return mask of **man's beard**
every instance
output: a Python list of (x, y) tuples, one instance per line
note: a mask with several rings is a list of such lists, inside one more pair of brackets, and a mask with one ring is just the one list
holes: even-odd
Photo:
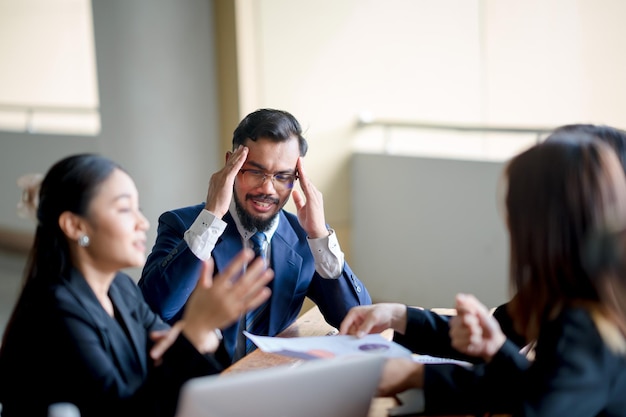
[[(248, 213), (240, 202), (236, 194), (234, 194), (235, 207), (241, 223), (244, 228), (249, 231), (267, 231), (271, 226), (277, 216), (279, 212), (267, 219), (263, 219), (252, 215)], [(263, 198), (264, 196), (257, 195), (255, 196), (249, 196), (252, 197), (259, 198), (259, 197)], [(286, 200), (281, 207), (285, 204), (287, 200)], [(273, 201), (277, 201), (276, 200), (272, 198)]]

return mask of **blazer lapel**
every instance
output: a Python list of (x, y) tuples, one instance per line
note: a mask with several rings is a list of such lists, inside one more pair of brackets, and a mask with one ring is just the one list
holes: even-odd
[(127, 330), (130, 343), (134, 351), (134, 356), (144, 374), (147, 373), (147, 356), (145, 353), (147, 350), (146, 332), (143, 326), (137, 326), (140, 321), (136, 308), (136, 304), (126, 302), (124, 295), (116, 285), (117, 276), (109, 289), (109, 294), (118, 312), (120, 318)]
[(235, 222), (230, 213), (226, 213), (223, 220), (227, 223), (226, 229), (218, 240), (212, 254), (217, 271), (222, 271), (243, 248), (242, 239), (237, 229)]
[[(87, 314), (92, 320), (101, 333), (107, 335), (109, 334), (108, 322), (110, 318), (106, 313), (90, 287), (80, 272), (74, 269), (73, 268), (67, 281), (67, 289), (73, 294), (76, 299), (77, 303), (81, 305), (85, 310)], [(110, 337), (105, 337), (103, 340), (109, 341)]]
[(103, 348), (109, 352), (114, 360), (118, 365), (118, 371), (126, 376), (128, 381), (141, 377), (136, 370), (141, 369), (146, 374), (146, 363), (138, 359), (146, 356), (138, 352), (138, 335), (134, 333), (137, 329), (136, 323), (132, 319), (126, 304), (115, 286), (115, 279), (112, 284), (109, 294), (130, 335), (130, 341), (123, 330), (116, 320), (108, 315), (83, 277), (77, 270), (72, 270), (68, 282), (68, 288), (74, 295), (78, 303), (81, 304), (99, 331), (102, 342)]

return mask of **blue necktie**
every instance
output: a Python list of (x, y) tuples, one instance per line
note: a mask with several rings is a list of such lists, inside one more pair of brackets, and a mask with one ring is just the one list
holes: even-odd
[(264, 232), (257, 232), (249, 238), (256, 257), (260, 257), (265, 260), (266, 256), (265, 255), (264, 246), (266, 240)]
[[(267, 335), (269, 324), (268, 310), (269, 304), (269, 300), (268, 300), (254, 310), (247, 312), (246, 317), (246, 330), (250, 333), (257, 335)], [(249, 238), (256, 256), (266, 260), (266, 254), (264, 248), (266, 240), (265, 234), (261, 232), (258, 232)], [(246, 338), (246, 354), (254, 350), (256, 347), (253, 342)]]

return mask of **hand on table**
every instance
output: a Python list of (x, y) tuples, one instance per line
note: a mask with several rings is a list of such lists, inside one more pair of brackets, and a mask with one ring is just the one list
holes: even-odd
[(348, 334), (360, 337), (373, 333), (379, 333), (389, 328), (391, 328), (403, 334), (406, 329), (406, 323), (407, 319), (406, 306), (398, 303), (381, 303), (377, 304), (353, 307), (348, 313), (340, 325), (339, 334)]

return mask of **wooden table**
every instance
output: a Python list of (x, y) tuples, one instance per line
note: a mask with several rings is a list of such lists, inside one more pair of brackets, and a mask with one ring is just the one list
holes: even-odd
[[(325, 322), (318, 307), (314, 306), (300, 317), (291, 325), (277, 336), (289, 338), (294, 337), (300, 337), (319, 336), (336, 334), (337, 330)], [(234, 373), (266, 368), (283, 365), (294, 365), (303, 362), (302, 359), (264, 352), (259, 349), (257, 349), (251, 353), (227, 368), (223, 373)]]
[[(332, 335), (337, 333), (337, 330), (325, 322), (317, 306), (315, 306), (299, 317), (296, 322), (278, 335), (278, 337), (302, 337)], [(243, 372), (284, 365), (295, 365), (304, 361), (301, 359), (270, 353), (262, 352), (259, 348), (253, 352), (232, 365), (223, 372), (224, 374)], [(396, 399), (391, 397), (375, 397), (372, 401), (368, 417), (387, 417), (388, 409), (398, 404)], [(392, 332), (386, 330), (385, 335), (391, 337)]]

